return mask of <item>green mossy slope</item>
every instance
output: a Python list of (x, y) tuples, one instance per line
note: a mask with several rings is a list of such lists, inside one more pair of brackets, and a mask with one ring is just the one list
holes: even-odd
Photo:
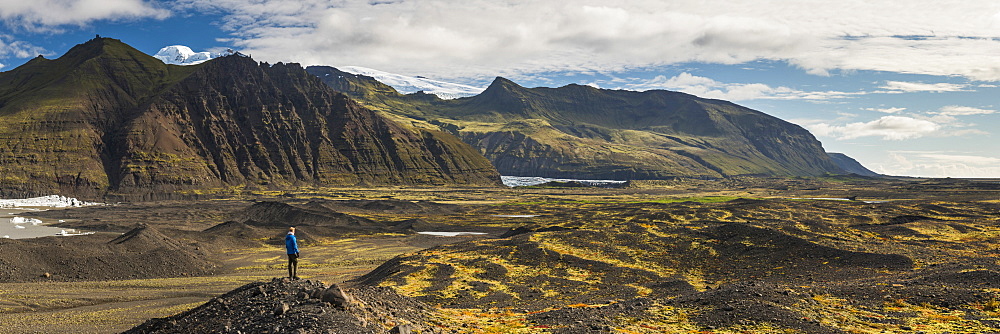
[(633, 179), (660, 179), (676, 177), (721, 177), (741, 175), (812, 176), (843, 172), (825, 153), (819, 141), (803, 128), (757, 111), (724, 101), (704, 99), (682, 93), (666, 91), (638, 92), (600, 89), (575, 84), (557, 88), (524, 88), (507, 79), (498, 78), (479, 96), (454, 100), (442, 100), (426, 94), (403, 95), (371, 78), (342, 72), (330, 67), (309, 67), (308, 71), (324, 80), (330, 86), (353, 97), (370, 108), (394, 115), (405, 122), (449, 131), (480, 150), (502, 174), (559, 177)]

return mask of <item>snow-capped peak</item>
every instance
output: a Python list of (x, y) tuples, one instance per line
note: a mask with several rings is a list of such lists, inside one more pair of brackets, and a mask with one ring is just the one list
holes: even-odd
[(212, 53), (207, 51), (201, 52), (195, 52), (186, 46), (180, 45), (172, 45), (161, 49), (152, 57), (159, 59), (167, 64), (180, 65), (192, 65), (199, 64), (212, 59), (237, 53), (230, 48), (223, 52)]
[(485, 89), (466, 85), (451, 83), (419, 77), (408, 76), (386, 72), (358, 66), (338, 66), (336, 68), (342, 71), (354, 74), (368, 76), (372, 77), (381, 82), (392, 87), (401, 93), (406, 94), (415, 93), (419, 91), (429, 94), (434, 94), (443, 99), (453, 99), (478, 95)]

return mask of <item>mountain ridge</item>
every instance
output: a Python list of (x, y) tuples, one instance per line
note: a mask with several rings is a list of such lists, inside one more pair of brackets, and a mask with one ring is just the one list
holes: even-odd
[[(845, 173), (826, 154), (818, 140), (803, 128), (766, 114), (725, 101), (706, 99), (679, 92), (658, 90), (642, 92), (601, 89), (589, 86), (569, 85), (557, 88), (526, 88), (500, 76), (480, 95), (452, 100), (429, 99), (415, 94), (388, 93), (374, 79), (361, 76), (326, 75), (320, 77), (330, 86), (349, 95), (370, 108), (396, 116), (397, 121), (448, 131), (480, 150), (503, 175), (606, 179), (660, 179), (678, 177), (714, 178), (742, 175), (809, 176)], [(311, 66), (307, 70), (311, 73), (337, 73), (336, 68)]]
[(263, 64), (241, 55), (233, 55), (190, 66), (168, 65), (117, 40), (98, 38), (76, 46), (57, 60), (37, 59), (8, 72), (0, 73), (0, 121), (8, 125), (0, 127), (1, 189), (12, 194), (62, 193), (91, 197), (112, 193), (132, 195), (149, 192), (168, 193), (228, 187), (286, 188), (301, 185), (450, 184), (499, 185), (499, 174), (475, 150), (445, 132), (401, 127), (328, 87), (297, 64)]

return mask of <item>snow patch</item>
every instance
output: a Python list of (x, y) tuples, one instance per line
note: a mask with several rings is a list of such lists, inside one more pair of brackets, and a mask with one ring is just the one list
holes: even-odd
[(22, 199), (0, 199), (0, 208), (27, 207), (52, 207), (59, 208), (104, 205), (101, 203), (86, 202), (77, 199), (58, 195), (51, 195), (46, 196)]
[(443, 99), (453, 99), (478, 95), (486, 89), (471, 86), (446, 82), (420, 77), (416, 77), (401, 75), (358, 66), (335, 67), (342, 71), (358, 75), (370, 76), (383, 83), (392, 87), (402, 94), (411, 94), (421, 91), (428, 94), (433, 94)]
[(61, 231), (55, 234), (57, 236), (76, 236), (91, 235), (97, 233), (95, 232), (78, 232), (74, 229), (70, 229), (71, 232), (67, 232), (67, 230), (59, 230)]
[[(10, 219), (10, 223), (15, 224), (27, 224), (38, 225), (43, 223), (41, 220), (32, 218), (18, 217), (14, 217)], [(24, 228), (19, 226), (18, 226), (20, 228)]]

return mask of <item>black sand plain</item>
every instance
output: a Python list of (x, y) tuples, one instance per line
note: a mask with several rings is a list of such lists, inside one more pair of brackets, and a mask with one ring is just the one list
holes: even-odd
[[(812, 179), (745, 178), (716, 181), (694, 180), (635, 182), (622, 189), (573, 188), (465, 189), (413, 188), (317, 189), (280, 193), (246, 193), (219, 200), (150, 202), (48, 211), (37, 214), (67, 220), (64, 226), (100, 232), (82, 237), (0, 240), (0, 312), (1, 332), (112, 332), (215, 333), (220, 332), (331, 333), (670, 333), (988, 333), (1000, 331), (1000, 184), (990, 180), (912, 180), (835, 177)], [(302, 280), (285, 280), (280, 240), (287, 225), (299, 226), (303, 243)], [(423, 236), (416, 231), (458, 231), (487, 233), (454, 237)], [(323, 297), (334, 283), (348, 295), (346, 303)]]

